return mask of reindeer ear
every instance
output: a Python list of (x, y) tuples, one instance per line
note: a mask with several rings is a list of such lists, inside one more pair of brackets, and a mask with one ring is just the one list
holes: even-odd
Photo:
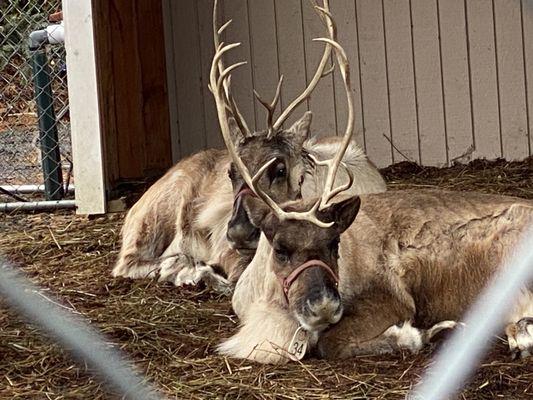
[(256, 227), (261, 229), (270, 241), (272, 240), (276, 230), (276, 224), (277, 218), (272, 215), (268, 206), (261, 200), (255, 197), (247, 196), (244, 202), (244, 206), (251, 223)]
[(229, 125), (231, 139), (234, 145), (236, 145), (243, 136), (243, 135), (236, 121), (233, 117), (228, 117), (228, 127)]
[(344, 232), (354, 221), (360, 209), (360, 200), (359, 196), (352, 196), (340, 202), (332, 204), (330, 207), (320, 213), (324, 217), (319, 219), (326, 221), (334, 222), (334, 227), (338, 232), (340, 234)]
[(312, 112), (307, 111), (300, 119), (293, 124), (287, 132), (286, 135), (291, 137), (291, 142), (297, 144), (301, 146), (303, 145), (304, 141), (308, 139), (310, 135), (310, 127), (312, 120)]

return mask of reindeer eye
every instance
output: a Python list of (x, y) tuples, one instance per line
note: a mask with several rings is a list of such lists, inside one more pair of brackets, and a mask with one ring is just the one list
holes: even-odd
[(272, 182), (277, 179), (281, 179), (286, 177), (287, 173), (286, 168), (284, 163), (280, 161), (280, 162), (276, 163), (269, 171), (269, 177), (271, 182)]
[(283, 264), (288, 263), (290, 260), (290, 253), (287, 249), (283, 247), (280, 247), (275, 249), (275, 254), (277, 261)]

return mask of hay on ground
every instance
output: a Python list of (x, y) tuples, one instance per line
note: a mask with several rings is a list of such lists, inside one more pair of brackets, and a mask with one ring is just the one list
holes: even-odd
[[(402, 354), (389, 356), (360, 357), (336, 362), (312, 359), (283, 366), (264, 366), (252, 362), (226, 359), (214, 354), (214, 346), (237, 329), (237, 321), (231, 310), (230, 300), (204, 291), (181, 289), (147, 280), (134, 281), (111, 278), (109, 273), (117, 255), (122, 215), (114, 215), (91, 219), (62, 212), (52, 214), (22, 214), (0, 215), (0, 252), (18, 265), (36, 283), (45, 288), (42, 295), (58, 296), (65, 306), (81, 314), (135, 361), (137, 367), (170, 398), (266, 398), (339, 399), (344, 398), (403, 399), (430, 361), (431, 349), (417, 355)], [(96, 399), (113, 398), (106, 388), (86, 370), (73, 362), (64, 351), (0, 302), (0, 399)], [(384, 172), (392, 188), (439, 187), (456, 190), (474, 190), (533, 198), (533, 159), (519, 163), (475, 161), (468, 166), (457, 166), (445, 169), (421, 168), (413, 164), (403, 163), (387, 168)], [(533, 369), (531, 360), (511, 360), (502, 341), (497, 340), (463, 394), (463, 398), (488, 399), (500, 398), (511, 399), (533, 398)]]

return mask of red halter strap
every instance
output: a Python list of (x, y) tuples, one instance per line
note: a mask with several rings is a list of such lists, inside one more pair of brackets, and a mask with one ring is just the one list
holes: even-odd
[(287, 304), (289, 303), (288, 294), (291, 286), (296, 280), (302, 272), (309, 268), (314, 267), (319, 267), (324, 269), (331, 277), (334, 281), (336, 286), (338, 286), (339, 280), (338, 276), (335, 273), (327, 264), (320, 260), (310, 260), (302, 264), (294, 270), (286, 277), (284, 278), (278, 275), (276, 275), (282, 287)]
[(243, 186), (239, 192), (236, 195), (234, 199), (234, 203), (235, 202), (241, 197), (245, 195), (250, 195), (254, 197), (256, 197), (256, 195), (247, 185), (243, 185)]

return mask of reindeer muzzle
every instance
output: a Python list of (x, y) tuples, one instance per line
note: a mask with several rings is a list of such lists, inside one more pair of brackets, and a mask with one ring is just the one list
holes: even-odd
[(318, 267), (324, 269), (327, 273), (333, 280), (335, 282), (335, 286), (338, 286), (339, 279), (336, 273), (327, 264), (320, 260), (309, 260), (298, 267), (288, 275), (288, 276), (284, 278), (278, 275), (276, 275), (282, 287), (287, 304), (289, 304), (288, 294), (291, 286), (296, 281), (300, 274), (304, 272), (307, 269), (314, 267)]

